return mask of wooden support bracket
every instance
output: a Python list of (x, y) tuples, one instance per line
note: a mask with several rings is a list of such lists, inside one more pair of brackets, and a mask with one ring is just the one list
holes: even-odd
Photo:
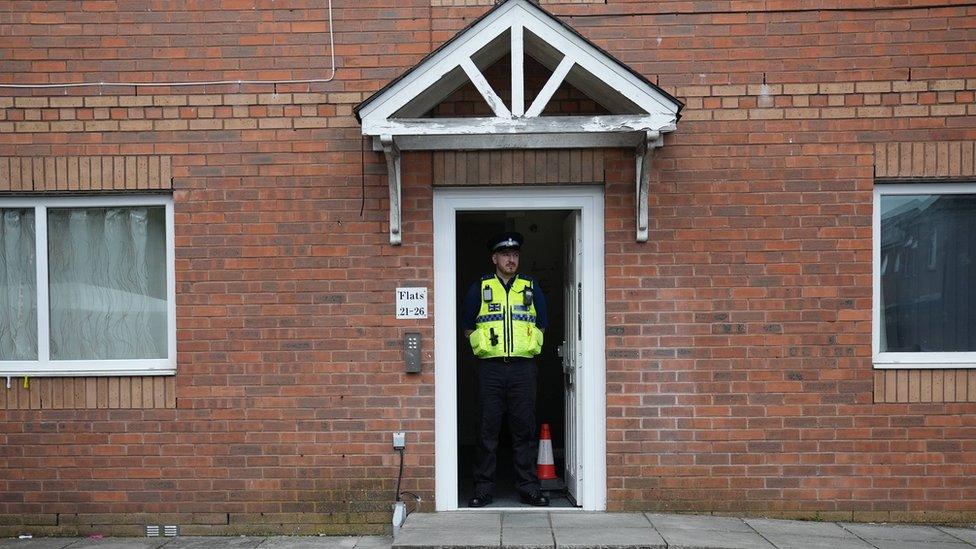
[(636, 150), (636, 242), (647, 242), (649, 231), (648, 199), (652, 157), (654, 149), (663, 146), (663, 137), (659, 132), (647, 131), (638, 144)]
[(401, 155), (400, 150), (391, 135), (381, 135), (380, 139), (387, 164), (389, 183), (390, 209), (389, 216), (389, 226), (390, 244), (396, 246), (402, 243), (401, 224)]

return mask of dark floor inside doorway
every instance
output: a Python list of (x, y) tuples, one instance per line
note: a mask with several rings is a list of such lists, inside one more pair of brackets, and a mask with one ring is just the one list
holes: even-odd
[[(512, 462), (511, 450), (500, 447), (496, 474), (495, 491), (493, 495), (493, 503), (485, 508), (534, 508), (529, 505), (521, 503), (519, 496), (515, 488), (515, 477)], [(458, 508), (467, 508), (467, 501), (474, 496), (472, 477), (472, 469), (474, 448), (470, 446), (462, 446), (463, 457), (459, 461), (459, 482), (460, 480)], [(577, 506), (568, 498), (564, 489), (543, 491), (550, 498), (550, 508), (573, 508)], [(560, 460), (556, 460), (556, 469), (560, 472), (562, 464)]]

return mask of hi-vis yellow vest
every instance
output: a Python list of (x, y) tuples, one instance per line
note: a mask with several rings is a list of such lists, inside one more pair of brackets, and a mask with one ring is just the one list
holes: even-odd
[(530, 358), (540, 354), (543, 342), (543, 332), (536, 327), (536, 311), (532, 294), (532, 280), (517, 274), (507, 293), (499, 278), (495, 275), (489, 275), (482, 278), (480, 296), (481, 305), (476, 320), (476, 328), (468, 338), (475, 356), (481, 358), (517, 357)]

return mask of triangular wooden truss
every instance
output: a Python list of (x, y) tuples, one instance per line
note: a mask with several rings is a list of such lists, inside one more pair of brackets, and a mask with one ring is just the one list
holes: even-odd
[[(385, 152), (390, 178), (390, 243), (400, 244), (400, 150), (419, 150), (617, 147), (636, 147), (637, 172), (637, 241), (647, 241), (647, 196), (652, 150), (663, 145), (662, 134), (675, 130), (682, 103), (612, 57), (553, 16), (527, 0), (508, 0), (492, 9), (401, 76), (356, 107), (355, 112), (361, 122), (363, 135), (373, 136), (374, 150)], [(471, 82), (492, 110), (493, 117), (433, 118), (423, 116), (461, 86)], [(610, 114), (593, 116), (542, 116), (547, 104), (563, 82), (569, 83), (603, 106)], [(507, 105), (486, 79), (483, 70), (509, 53), (511, 58), (511, 100)], [(527, 54), (553, 72), (530, 105), (526, 105), (524, 61)]]

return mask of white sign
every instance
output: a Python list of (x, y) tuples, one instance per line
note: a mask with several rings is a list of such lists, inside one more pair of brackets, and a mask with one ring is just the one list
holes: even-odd
[(396, 289), (396, 319), (427, 319), (427, 287), (405, 287)]

